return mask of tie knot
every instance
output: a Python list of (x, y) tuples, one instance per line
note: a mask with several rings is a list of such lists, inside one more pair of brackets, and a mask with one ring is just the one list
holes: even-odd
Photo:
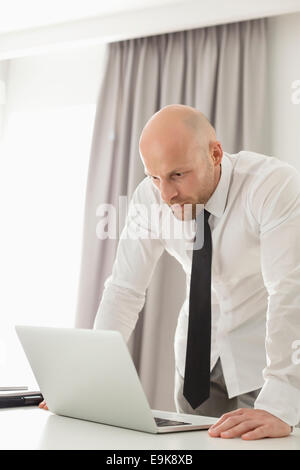
[(204, 210), (204, 216), (206, 221), (207, 221), (210, 215), (210, 211), (209, 213), (205, 208)]

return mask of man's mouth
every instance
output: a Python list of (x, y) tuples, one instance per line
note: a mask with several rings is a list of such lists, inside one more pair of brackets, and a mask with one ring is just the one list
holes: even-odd
[(171, 207), (179, 207), (183, 208), (185, 204), (186, 205), (191, 205), (191, 203), (189, 202), (184, 202), (182, 203), (175, 203), (171, 204)]

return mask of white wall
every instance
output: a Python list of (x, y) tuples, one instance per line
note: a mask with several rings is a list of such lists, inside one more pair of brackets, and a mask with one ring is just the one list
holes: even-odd
[[(270, 125), (270, 150), (273, 155), (293, 165), (300, 171), (300, 86), (296, 89), (292, 89), (292, 85), (296, 80), (300, 80), (300, 13), (298, 13), (270, 18), (268, 24), (269, 61), (268, 65), (269, 77), (269, 89), (270, 111), (266, 125)], [(297, 98), (298, 104), (292, 102), (292, 97), (295, 102)]]

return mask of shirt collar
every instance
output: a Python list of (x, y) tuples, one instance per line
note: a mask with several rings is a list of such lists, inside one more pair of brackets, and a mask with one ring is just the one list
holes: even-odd
[(205, 208), (208, 212), (217, 217), (221, 217), (225, 210), (229, 189), (232, 172), (232, 166), (231, 162), (229, 158), (224, 151), (221, 163), (221, 174), (220, 179), (216, 188), (210, 198), (205, 205)]

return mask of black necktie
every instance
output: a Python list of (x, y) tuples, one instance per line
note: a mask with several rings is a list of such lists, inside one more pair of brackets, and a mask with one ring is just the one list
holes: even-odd
[[(198, 217), (196, 233), (196, 239), (193, 252), (190, 291), (188, 332), (185, 371), (183, 394), (194, 410), (209, 397), (210, 385), (210, 365), (211, 343), (211, 274), (212, 244), (210, 227), (208, 223), (210, 213), (205, 210)], [(201, 230), (204, 235), (204, 242), (202, 248), (199, 250), (199, 238), (201, 238)]]

